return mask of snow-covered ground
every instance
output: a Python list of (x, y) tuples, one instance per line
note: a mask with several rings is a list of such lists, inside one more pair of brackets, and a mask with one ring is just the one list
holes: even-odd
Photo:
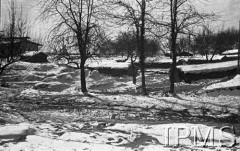
[[(201, 145), (205, 143), (200, 142), (201, 136), (204, 140), (211, 127), (201, 124), (191, 124), (187, 123), (150, 125), (136, 124), (110, 124), (110, 126), (106, 123), (81, 123), (59, 124), (55, 123), (49, 124), (45, 124), (39, 124), (35, 126), (37, 130), (37, 134), (27, 136), (26, 141), (17, 143), (18, 144), (10, 143), (0, 148), (0, 149), (5, 150), (17, 151), (22, 150), (37, 150), (41, 151), (50, 150), (56, 150), (60, 151), (73, 150), (80, 151), (84, 150), (99, 151), (134, 151), (138, 150), (145, 151), (173, 151), (174, 149), (181, 150), (188, 150), (190, 146), (192, 150), (201, 151), (219, 150), (223, 151), (227, 151), (227, 147), (220, 147), (220, 140), (222, 145), (230, 146), (234, 138), (238, 143), (239, 139), (232, 134), (224, 132), (221, 134), (219, 129), (214, 129), (214, 131), (210, 132), (209, 138), (214, 138), (211, 142), (207, 142), (206, 145), (211, 146), (212, 149), (205, 148)], [(87, 133), (83, 130), (90, 127), (95, 127), (96, 131), (89, 130)], [(179, 149), (173, 146), (177, 145), (178, 137), (184, 137), (179, 140)], [(170, 143), (165, 143), (167, 138)], [(166, 129), (170, 129), (168, 133), (166, 133)], [(194, 138), (196, 135), (196, 140), (194, 145)], [(176, 133), (176, 129), (178, 129), (179, 133)], [(195, 130), (199, 130), (196, 134)], [(214, 133), (213, 137), (210, 136)]]
[[(149, 151), (154, 150), (167, 151), (171, 151), (178, 148), (170, 147), (164, 147), (165, 140), (164, 139), (164, 127), (169, 126), (178, 126), (185, 127), (199, 126), (203, 136), (208, 132), (209, 126), (202, 124), (187, 124), (190, 122), (204, 122), (199, 119), (189, 119), (188, 123), (182, 123), (186, 115), (191, 116), (195, 115), (199, 116), (222, 117), (227, 116), (227, 114), (239, 114), (240, 96), (232, 95), (224, 96), (222, 92), (213, 97), (208, 95), (208, 93), (203, 93), (196, 95), (199, 91), (213, 90), (225, 87), (225, 91), (229, 94), (228, 87), (239, 87), (240, 75), (228, 81), (222, 82), (222, 79), (208, 80), (202, 80), (191, 84), (181, 83), (176, 83), (176, 89), (177, 95), (173, 97), (169, 97), (165, 96), (165, 92), (169, 89), (169, 84), (168, 75), (158, 73), (157, 69), (146, 73), (146, 81), (147, 87), (150, 91), (149, 96), (142, 96), (137, 87), (141, 82), (141, 77), (137, 76), (137, 85), (132, 84), (131, 76), (112, 77), (108, 75), (97, 74), (93, 76), (90, 72), (87, 76), (87, 87), (93, 97), (84, 96), (80, 91), (80, 71), (51, 63), (41, 64), (34, 64), (22, 62), (17, 62), (10, 67), (13, 69), (3, 76), (9, 87), (0, 88), (1, 97), (5, 100), (13, 97), (12, 101), (18, 102), (20, 100), (14, 100), (14, 98), (25, 98), (19, 102), (24, 104), (25, 99), (30, 98), (30, 102), (26, 102), (26, 106), (31, 105), (36, 106), (35, 101), (42, 105), (53, 104), (58, 101), (61, 103), (71, 103), (74, 107), (74, 101), (81, 104), (85, 104), (89, 107), (96, 105), (106, 107), (106, 111), (102, 114), (98, 112), (96, 113), (88, 109), (86, 118), (91, 119), (106, 113), (103, 117), (109, 116), (110, 120), (118, 119), (124, 121), (127, 116), (136, 119), (139, 117), (146, 119), (157, 120), (167, 124), (139, 124), (136, 120), (136, 124), (124, 123), (126, 124), (114, 123), (85, 123), (77, 122), (83, 111), (78, 113), (74, 110), (74, 116), (68, 116), (62, 111), (38, 111), (31, 112), (29, 116), (33, 118), (39, 114), (45, 113), (44, 117), (55, 119), (64, 117), (66, 123), (56, 123), (52, 121), (48, 122), (44, 118), (44, 122), (38, 123), (33, 122), (33, 126), (37, 128), (37, 134), (27, 136), (26, 141), (15, 143), (8, 143), (0, 148), (0, 150), (84, 150), (142, 150)], [(196, 149), (200, 151), (215, 150), (219, 147), (205, 148), (191, 146), (194, 132), (181, 142), (183, 146), (177, 150)], [(20, 118), (23, 114), (18, 113), (10, 116), (6, 113), (13, 113), (17, 110), (15, 108), (5, 113), (4, 111), (13, 106), (4, 101), (4, 104), (0, 108), (5, 107), (0, 112), (6, 118), (24, 120), (24, 117)], [(96, 63), (95, 66), (121, 67), (127, 67), (129, 63), (119, 63), (110, 61), (106, 64), (102, 63)], [(174, 116), (179, 115), (178, 111), (185, 114), (184, 116), (177, 117), (170, 122), (170, 115), (171, 111), (175, 111)], [(176, 141), (172, 131), (169, 139), (172, 144)], [(66, 102), (61, 102), (60, 98), (66, 96)], [(167, 111), (167, 115), (161, 113), (160, 111)], [(122, 116), (126, 114), (131, 109), (130, 115)], [(218, 135), (215, 135), (217, 139), (222, 138)], [(189, 71), (195, 68), (187, 68)], [(240, 90), (235, 90), (238, 94)], [(116, 113), (111, 113), (117, 110)], [(220, 149), (225, 151), (225, 148)]]
[[(52, 63), (44, 64), (34, 64), (22, 62), (19, 62), (12, 65), (12, 68), (17, 69), (11, 74), (15, 74), (19, 75), (16, 78), (12, 79), (12, 75), (4, 78), (11, 85), (15, 85), (15, 87), (21, 87), (21, 92), (19, 95), (23, 96), (27, 96), (56, 95), (81, 95), (80, 88), (80, 71), (75, 69), (70, 68), (56, 65)], [(180, 99), (178, 98), (167, 97), (163, 98), (162, 96), (169, 88), (169, 84), (168, 75), (164, 74), (158, 74), (156, 70), (152, 72), (146, 72), (146, 81), (148, 89), (150, 89), (151, 94), (159, 98), (159, 100), (166, 100), (170, 102), (178, 102), (184, 100), (203, 100), (204, 97), (206, 101), (207, 100), (212, 100), (206, 97), (190, 96), (185, 94), (193, 94), (199, 91), (203, 91), (213, 89), (218, 89), (223, 86), (228, 87), (235, 87), (239, 86), (239, 76), (237, 76), (232, 80), (222, 83), (218, 83), (222, 80), (217, 79), (211, 83), (207, 82), (208, 80), (196, 82), (191, 84), (179, 83), (176, 84), (176, 91), (181, 97)], [(108, 100), (122, 100), (127, 103), (134, 102), (134, 101), (141, 102), (146, 102), (157, 106), (161, 106), (158, 101), (155, 103), (154, 99), (142, 97), (141, 95), (135, 96), (135, 95), (140, 93), (137, 88), (141, 81), (141, 76), (137, 76), (137, 85), (134, 85), (130, 76), (114, 77), (106, 75), (99, 74), (97, 79), (95, 79), (91, 76), (91, 72), (87, 77), (87, 86), (89, 90), (92, 94), (97, 96), (107, 94), (111, 94), (113, 98), (109, 95)], [(188, 68), (188, 66), (182, 66), (186, 71), (193, 72), (191, 70), (198, 71), (198, 68)], [(234, 66), (235, 61), (231, 62), (227, 62), (225, 66)], [(215, 65), (210, 64), (208, 68), (217, 68), (219, 64)], [(207, 67), (199, 64), (200, 69)], [(233, 90), (238, 94), (239, 90)], [(216, 96), (216, 97), (221, 96), (221, 93)], [(140, 104), (134, 104), (138, 106)], [(20, 85), (24, 86), (23, 88)]]

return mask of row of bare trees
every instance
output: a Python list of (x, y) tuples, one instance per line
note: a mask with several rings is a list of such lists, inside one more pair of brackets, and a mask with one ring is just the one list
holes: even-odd
[(202, 28), (198, 33), (194, 34), (185, 35), (181, 35), (177, 41), (177, 52), (179, 53), (187, 50), (193, 52), (193, 54), (199, 54), (203, 56), (205, 56), (207, 62), (212, 62), (215, 55), (223, 54), (222, 53), (227, 50), (237, 49), (239, 44), (239, 30), (233, 27), (231, 28), (223, 29), (219, 30), (219, 29), (209, 24), (207, 24), (202, 26)]
[(194, 37), (192, 47), (193, 50), (198, 52), (200, 54), (205, 56), (207, 61), (212, 61), (214, 56), (214, 55), (219, 54), (227, 50), (236, 49), (238, 48), (239, 30), (238, 30), (234, 28), (229, 28), (225, 30), (219, 30), (217, 31), (212, 28), (208, 26), (204, 28), (203, 28), (202, 32), (201, 32)]
[[(169, 39), (170, 43), (170, 49), (172, 53), (172, 74), (170, 79), (171, 83), (170, 92), (174, 94), (174, 75), (176, 68), (176, 44), (179, 34), (188, 34), (194, 30), (191, 29), (196, 28), (207, 19), (211, 19), (214, 15), (200, 12), (194, 7), (197, 2), (192, 0), (97, 0), (41, 0), (40, 4), (42, 8), (42, 19), (49, 21), (52, 28), (50, 32), (50, 37), (56, 40), (62, 38), (70, 40), (71, 46), (75, 47), (80, 57), (81, 83), (81, 88), (82, 92), (87, 93), (86, 83), (84, 70), (86, 61), (91, 55), (99, 44), (103, 41), (103, 37), (107, 37), (105, 33), (113, 27), (119, 31), (126, 29), (132, 32), (135, 37), (140, 65), (142, 80), (142, 85), (143, 95), (147, 94), (145, 79), (145, 61), (146, 57), (145, 52), (145, 40), (147, 36), (155, 36), (158, 38)], [(109, 42), (107, 40), (103, 42)]]

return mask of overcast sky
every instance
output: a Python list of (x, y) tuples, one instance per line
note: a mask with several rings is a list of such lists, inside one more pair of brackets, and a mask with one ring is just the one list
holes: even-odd
[[(220, 28), (224, 27), (224, 28), (233, 26), (238, 27), (238, 23), (240, 19), (240, 0), (208, 0), (208, 3), (204, 5), (203, 4), (199, 4), (199, 6), (195, 6), (207, 12), (213, 12), (221, 15), (222, 17), (221, 16), (219, 23), (216, 25)], [(35, 30), (34, 31), (38, 33), (42, 33), (42, 31), (45, 27), (47, 25), (41, 24), (38, 22), (36, 23), (36, 16), (38, 16), (38, 11), (36, 7), (36, 0), (16, 0), (18, 3), (21, 2), (23, 6), (25, 13), (28, 14), (29, 19)], [(2, 0), (2, 18), (3, 20), (7, 20), (10, 18), (5, 14), (4, 16), (4, 14), (9, 8), (9, 4), (10, 0)], [(36, 24), (34, 24), (35, 21)]]

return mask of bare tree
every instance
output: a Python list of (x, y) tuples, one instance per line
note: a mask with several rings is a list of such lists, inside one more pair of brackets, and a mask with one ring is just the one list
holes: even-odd
[(147, 93), (145, 81), (145, 54), (144, 56), (145, 48), (145, 43), (144, 45), (145, 37), (145, 24), (146, 8), (146, 0), (142, 0), (141, 4), (139, 1), (138, 4), (140, 5), (141, 11), (141, 19), (140, 34), (141, 32), (140, 38), (140, 42), (141, 44), (139, 50), (140, 48), (140, 64), (142, 79), (142, 86), (143, 94), (146, 95)]
[(145, 96), (147, 93), (145, 79), (145, 58), (146, 60), (145, 53), (145, 40), (147, 24), (149, 23), (149, 18), (151, 13), (150, 11), (150, 7), (152, 6), (150, 1), (142, 0), (136, 0), (132, 1), (124, 0), (119, 1), (117, 0), (112, 0), (108, 1), (108, 3), (113, 9), (107, 11), (109, 16), (115, 21), (115, 23), (122, 26), (126, 26), (131, 29), (132, 28), (134, 29), (137, 43), (138, 55), (139, 55), (140, 65), (142, 80), (142, 91)]
[(26, 23), (27, 25), (27, 20), (26, 16), (23, 15), (22, 11), (23, 10), (19, 8), (15, 0), (11, 0), (11, 5), (9, 13), (10, 22), (9, 23), (5, 23), (3, 31), (4, 31), (0, 38), (0, 43), (1, 41), (0, 48), (0, 74), (4, 73), (3, 72), (8, 66), (17, 61), (19, 61), (20, 57), (21, 54), (25, 52), (24, 47), (20, 46), (20, 48), (16, 43), (15, 45), (15, 40), (20, 37), (21, 40), (27, 40), (25, 39), (21, 39), (22, 36), (27, 36), (27, 33), (28, 29)]
[(166, 27), (170, 34), (170, 50), (172, 54), (172, 65), (170, 77), (170, 93), (174, 94), (175, 92), (174, 85), (175, 81), (176, 65), (176, 58), (177, 54), (176, 51), (177, 39), (180, 33), (181, 34), (189, 34), (192, 30), (195, 27), (199, 26), (207, 19), (213, 19), (211, 18), (215, 15), (214, 14), (204, 13), (200, 13), (194, 6), (194, 1), (192, 0), (164, 0), (163, 2), (162, 0), (162, 5), (161, 10), (162, 8), (161, 20), (156, 24)]
[(119, 33), (114, 46), (115, 52), (119, 53), (120, 52), (121, 52), (127, 55), (127, 58), (123, 61), (127, 61), (130, 57), (131, 64), (131, 66), (132, 74), (133, 84), (136, 84), (137, 68), (135, 64), (135, 62), (137, 58), (137, 48), (138, 50), (136, 36), (134, 31), (127, 31), (125, 32), (121, 32)]
[(51, 39), (51, 41), (49, 47), (53, 52), (51, 53), (54, 54), (54, 61), (60, 61), (60, 63), (63, 59), (67, 61), (66, 65), (73, 64), (75, 64), (78, 70), (79, 68), (80, 70), (80, 64), (79, 66), (80, 60), (80, 58), (77, 51), (72, 51), (75, 50), (75, 42), (74, 37), (68, 36), (64, 36), (60, 37)]
[(87, 91), (85, 75), (85, 63), (91, 55), (91, 51), (94, 45), (93, 46), (94, 41), (98, 38), (98, 34), (100, 30), (100, 22), (98, 19), (99, 7), (101, 6), (100, 1), (90, 0), (41, 0), (40, 5), (41, 3), (42, 9), (42, 17), (50, 20), (47, 21), (54, 21), (53, 29), (51, 29), (51, 33), (56, 34), (60, 36), (69, 33), (73, 34), (76, 38), (76, 46), (78, 50), (80, 57), (81, 83), (81, 91), (86, 94)]
[(202, 30), (203, 31), (196, 36), (195, 37), (195, 43), (196, 43), (195, 47), (201, 55), (205, 55), (207, 62), (212, 61), (214, 56), (217, 54), (218, 48), (216, 47), (218, 47), (216, 43), (217, 43), (217, 35), (218, 34), (214, 33), (213, 29), (210, 28), (210, 25), (203, 25)]
[(16, 19), (16, 36), (21, 37), (23, 37), (28, 36), (29, 32), (28, 21), (27, 14), (24, 14), (23, 9), (22, 3), (19, 8), (17, 8), (18, 10), (16, 14), (15, 13)]

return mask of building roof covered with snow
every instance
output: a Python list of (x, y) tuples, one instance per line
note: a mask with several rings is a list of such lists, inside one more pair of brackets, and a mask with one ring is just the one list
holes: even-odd
[(238, 53), (238, 49), (234, 49), (232, 50), (228, 50), (223, 52), (222, 55), (237, 55)]

